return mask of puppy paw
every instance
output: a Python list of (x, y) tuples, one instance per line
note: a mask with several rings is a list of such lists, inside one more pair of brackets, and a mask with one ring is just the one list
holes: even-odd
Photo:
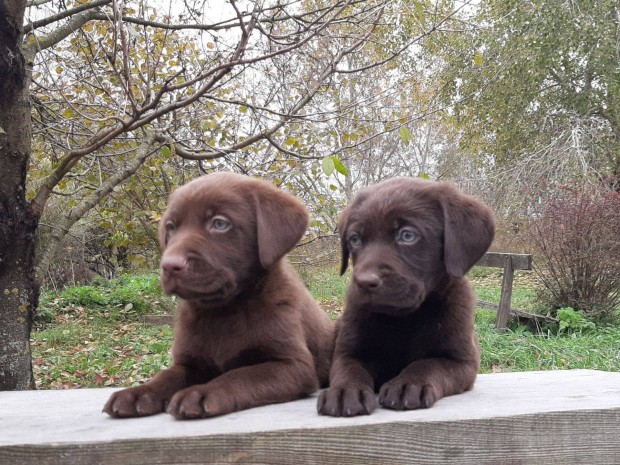
[(345, 387), (343, 388), (329, 388), (322, 391), (319, 396), (317, 406), (318, 414), (340, 417), (341, 416), (348, 417), (362, 415), (369, 415), (377, 406), (376, 394), (369, 387)]
[(103, 411), (109, 415), (116, 418), (122, 418), (146, 416), (164, 412), (166, 405), (166, 399), (155, 392), (146, 389), (142, 386), (126, 389), (116, 392), (112, 395), (104, 406)]
[(440, 397), (436, 388), (431, 384), (425, 384), (410, 382), (396, 378), (386, 383), (381, 388), (379, 394), (379, 402), (382, 407), (395, 410), (409, 410), (421, 408), (431, 408)]
[(209, 390), (203, 385), (197, 385), (182, 390), (176, 393), (172, 398), (166, 411), (178, 419), (192, 419), (205, 418), (229, 413), (235, 410), (234, 405), (226, 400), (230, 400), (230, 395), (218, 396), (217, 391)]

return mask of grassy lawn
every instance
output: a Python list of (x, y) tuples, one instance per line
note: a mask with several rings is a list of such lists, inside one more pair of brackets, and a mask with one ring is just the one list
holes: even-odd
[[(42, 389), (113, 386), (129, 386), (141, 383), (170, 363), (169, 351), (173, 336), (171, 327), (141, 323), (144, 314), (166, 314), (174, 311), (174, 299), (161, 295), (155, 273), (125, 277), (112, 281), (97, 281), (89, 286), (69, 288), (60, 293), (42, 293), (37, 326), (32, 335), (33, 363), (37, 386)], [(482, 351), (482, 372), (518, 371), (587, 368), (614, 371), (620, 371), (620, 325), (601, 325), (586, 331), (564, 331), (559, 334), (558, 328), (550, 327), (536, 333), (523, 326), (513, 324), (507, 332), (494, 330), (495, 312), (478, 308), (476, 316), (476, 324)], [(341, 310), (349, 275), (340, 277), (336, 268), (313, 273), (306, 281), (313, 295), (333, 319)], [(479, 299), (498, 303), (500, 291), (500, 276), (494, 271), (475, 270), (470, 274)], [(513, 307), (525, 309), (536, 308), (535, 291), (528, 275), (517, 276), (513, 293)]]

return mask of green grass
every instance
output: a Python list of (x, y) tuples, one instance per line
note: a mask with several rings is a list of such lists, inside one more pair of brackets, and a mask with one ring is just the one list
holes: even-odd
[[(131, 386), (143, 382), (170, 363), (170, 349), (173, 335), (170, 326), (159, 326), (141, 323), (143, 314), (172, 313), (175, 302), (162, 294), (155, 274), (134, 275), (128, 275), (113, 281), (99, 280), (87, 286), (69, 288), (59, 293), (43, 293), (36, 325), (32, 335), (33, 363), (38, 388), (47, 389), (108, 386)], [(506, 331), (496, 331), (493, 326), (496, 316), (494, 311), (478, 309), (476, 315), (476, 325), (481, 347), (481, 372), (520, 371), (586, 368), (620, 372), (620, 325), (599, 324), (593, 329), (583, 330), (570, 328), (560, 332), (558, 327), (548, 327), (537, 333), (515, 323)], [(335, 266), (306, 276), (305, 280), (312, 294), (333, 319), (341, 312), (350, 274), (340, 277)], [(500, 274), (475, 268), (471, 275), (479, 299), (497, 303), (500, 295)], [(537, 307), (536, 290), (525, 276), (516, 280), (512, 300), (513, 307), (532, 310)]]
[(481, 347), (481, 372), (552, 370), (559, 369), (594, 369), (612, 371), (620, 371), (620, 326), (605, 325), (587, 333), (574, 333), (557, 336), (550, 331), (546, 333), (533, 333), (522, 326), (503, 332), (493, 329), (496, 313), (478, 309), (476, 316), (476, 325)]
[(155, 274), (128, 275), (112, 281), (98, 280), (88, 286), (71, 287), (59, 293), (42, 293), (35, 329), (32, 335), (33, 366), (38, 387), (45, 388), (93, 387), (115, 385), (129, 386), (141, 383), (170, 363), (170, 348), (172, 340), (172, 327), (141, 324), (142, 315), (169, 313), (174, 310), (174, 300), (162, 294)]
[(342, 312), (344, 298), (350, 277), (349, 271), (342, 276), (340, 276), (338, 267), (333, 267), (320, 270), (307, 277), (305, 281), (314, 299), (317, 300), (332, 319), (336, 319), (338, 315)]
[[(535, 289), (521, 288), (513, 288), (511, 299), (511, 308), (524, 309), (522, 310), (533, 311), (537, 305), (535, 301), (536, 293)], [(479, 300), (486, 301), (498, 304), (500, 300), (501, 288), (498, 283), (498, 287), (476, 286), (476, 295)]]

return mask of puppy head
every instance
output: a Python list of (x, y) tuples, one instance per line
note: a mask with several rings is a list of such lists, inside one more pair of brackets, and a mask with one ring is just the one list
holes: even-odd
[(488, 208), (473, 198), (462, 193), (450, 184), (425, 181), (413, 178), (394, 178), (363, 189), (341, 215), (338, 228), (340, 234), (342, 250), (341, 275), (346, 270), (350, 256), (353, 264), (353, 277), (349, 292), (354, 302), (371, 304), (379, 311), (399, 313), (404, 310), (416, 309), (436, 286), (447, 277), (462, 278), (490, 246), (494, 233), (493, 215)]
[(159, 228), (159, 238), (162, 255), (160, 265), (162, 286), (165, 292), (173, 293), (186, 300), (197, 300), (209, 304), (225, 304), (252, 287), (258, 279), (270, 270), (302, 237), (307, 227), (308, 215), (304, 207), (292, 196), (263, 181), (232, 173), (214, 173), (196, 179), (178, 189), (171, 195), (168, 207), (162, 218)]

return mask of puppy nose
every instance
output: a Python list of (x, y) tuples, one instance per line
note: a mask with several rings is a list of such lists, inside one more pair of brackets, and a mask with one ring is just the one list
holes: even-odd
[(354, 280), (357, 285), (363, 289), (367, 291), (373, 291), (381, 285), (381, 279), (379, 275), (373, 272), (364, 272), (354, 273)]
[(169, 256), (163, 256), (160, 264), (162, 271), (168, 273), (175, 273), (181, 271), (186, 267), (187, 263), (186, 258), (178, 255), (173, 255)]

